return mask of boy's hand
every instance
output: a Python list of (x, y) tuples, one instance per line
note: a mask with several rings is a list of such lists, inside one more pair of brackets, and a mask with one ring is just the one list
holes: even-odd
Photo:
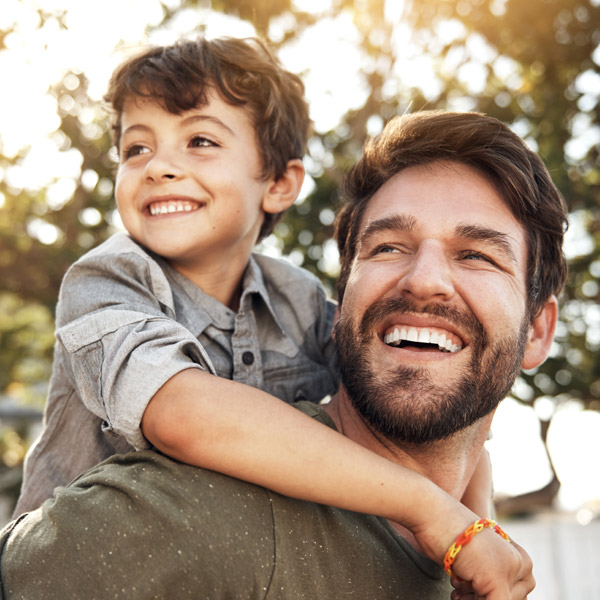
[[(535, 582), (532, 571), (532, 561), (526, 552), (517, 544), (507, 541), (492, 529), (487, 527), (473, 535), (469, 543), (462, 546), (451, 568), (455, 581), (452, 600), (524, 600), (535, 586)], [(429, 488), (422, 496), (423, 502), (419, 505), (421, 514), (426, 512), (426, 518), (408, 524), (417, 542), (426, 555), (437, 563), (442, 564), (447, 550), (457, 537), (478, 519), (477, 515), (455, 499), (442, 493), (440, 488)], [(462, 585), (459, 580), (468, 583)]]
[(524, 549), (514, 542), (509, 543), (489, 528), (474, 536), (470, 543), (462, 548), (452, 568), (453, 573), (452, 584), (455, 588), (451, 595), (452, 600), (526, 600), (528, 594), (535, 588), (535, 581), (532, 571), (532, 561)]

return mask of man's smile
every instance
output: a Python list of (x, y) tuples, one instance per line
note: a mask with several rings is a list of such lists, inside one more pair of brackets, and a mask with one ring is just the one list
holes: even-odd
[(405, 347), (429, 349), (436, 349), (443, 352), (455, 353), (461, 350), (463, 346), (462, 342), (455, 336), (449, 332), (425, 327), (415, 327), (397, 326), (387, 330), (383, 336), (383, 340), (387, 345), (397, 347)]

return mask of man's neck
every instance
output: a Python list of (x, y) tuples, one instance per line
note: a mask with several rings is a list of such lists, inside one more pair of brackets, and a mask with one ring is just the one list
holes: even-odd
[(325, 407), (328, 413), (335, 423), (338, 430), (351, 439), (370, 450), (388, 459), (423, 475), (452, 496), (460, 500), (479, 460), (491, 424), (492, 414), (485, 417), (473, 425), (447, 438), (420, 446), (412, 444), (404, 444), (392, 441), (375, 431), (361, 416), (355, 409), (342, 387), (339, 391)]
[[(337, 429), (346, 436), (366, 448), (394, 462), (423, 475), (447, 493), (460, 501), (481, 457), (483, 446), (489, 431), (492, 415), (485, 417), (472, 426), (448, 438), (421, 446), (393, 442), (383, 436), (370, 427), (353, 407), (342, 386), (339, 391), (324, 408), (334, 421)], [(423, 552), (411, 531), (397, 522), (389, 521), (390, 525), (418, 551)]]

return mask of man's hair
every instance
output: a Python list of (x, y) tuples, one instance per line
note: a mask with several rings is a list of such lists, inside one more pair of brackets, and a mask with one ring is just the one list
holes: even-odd
[(338, 295), (341, 303), (356, 252), (362, 218), (369, 201), (379, 188), (397, 173), (409, 167), (430, 164), (437, 161), (454, 161), (473, 167), (491, 182), (524, 229), (528, 248), (527, 279), (527, 304), (531, 319), (537, 315), (552, 294), (559, 294), (565, 282), (567, 270), (562, 244), (567, 225), (567, 212), (563, 198), (553, 183), (543, 162), (519, 137), (500, 121), (479, 113), (458, 113), (431, 111), (424, 111), (392, 119), (379, 136), (366, 142), (363, 155), (351, 170), (345, 181), (343, 195), (344, 203), (337, 217), (335, 234), (340, 254), (341, 270), (338, 282)]
[[(209, 91), (215, 90), (224, 101), (234, 106), (242, 106), (247, 110), (255, 129), (257, 147), (262, 161), (262, 177), (279, 179), (286, 171), (287, 162), (292, 159), (300, 159), (304, 156), (310, 127), (308, 106), (304, 96), (304, 85), (299, 77), (283, 69), (279, 61), (263, 42), (255, 38), (240, 39), (224, 38), (210, 40), (199, 38), (195, 40), (182, 40), (168, 46), (153, 47), (124, 63), (113, 73), (105, 99), (114, 110), (113, 135), (118, 147), (121, 134), (121, 119), (125, 104), (129, 100), (138, 98), (152, 101), (174, 115), (207, 104)], [(266, 214), (259, 238), (267, 237), (281, 217), (281, 213), (276, 215)]]

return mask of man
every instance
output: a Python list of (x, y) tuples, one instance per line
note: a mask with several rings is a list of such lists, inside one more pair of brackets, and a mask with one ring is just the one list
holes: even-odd
[[(392, 121), (379, 138), (371, 142), (350, 176), (336, 232), (341, 258), (339, 318), (335, 329), (342, 379), (340, 390), (326, 407), (302, 404), (301, 410), (330, 425), (361, 445), (424, 475), (454, 497), (461, 498), (480, 455), (496, 405), (507, 394), (520, 368), (534, 368), (547, 357), (557, 318), (557, 297), (567, 272), (561, 248), (566, 219), (565, 207), (540, 160), (505, 125), (478, 114), (421, 113)], [(156, 453), (146, 451), (113, 458), (89, 471), (37, 511), (6, 527), (2, 534), (0, 564), (3, 598), (264, 598), (448, 598), (451, 588), (441, 568), (422, 556), (416, 542), (402, 526), (377, 518), (283, 497), (264, 489), (215, 473), (180, 464)], [(512, 573), (505, 590), (490, 591), (488, 599), (524, 599), (534, 585), (526, 568)], [(455, 597), (472, 598), (469, 585), (456, 583)], [(472, 582), (482, 596), (485, 583)]]

